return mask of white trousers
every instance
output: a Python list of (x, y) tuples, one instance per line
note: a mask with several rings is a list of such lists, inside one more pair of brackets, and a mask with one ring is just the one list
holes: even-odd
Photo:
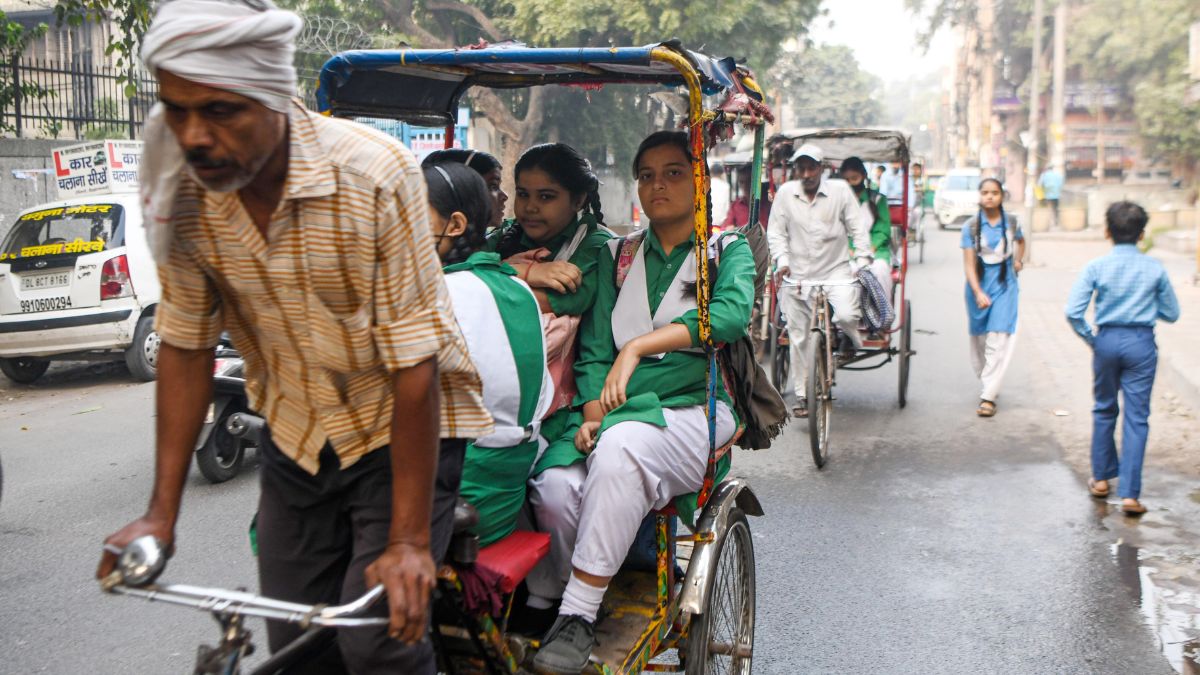
[[(791, 370), (794, 389), (798, 398), (804, 398), (809, 366), (810, 323), (813, 311), (810, 289), (788, 286), (780, 290), (780, 304), (786, 320), (790, 346)], [(831, 286), (826, 289), (833, 311), (833, 321), (853, 342), (856, 348), (861, 348), (862, 342), (858, 330), (861, 312), (859, 297), (860, 288), (857, 284), (852, 286)]]
[(981, 381), (981, 399), (993, 402), (997, 400), (1002, 381), (1011, 361), (1016, 346), (1016, 333), (989, 332), (983, 335), (970, 335), (971, 357), (972, 365), (977, 376)]
[[(551, 534), (551, 550), (527, 578), (531, 594), (553, 600), (562, 596), (574, 566), (595, 576), (613, 577), (625, 559), (641, 523), (651, 511), (666, 507), (674, 497), (701, 489), (708, 459), (708, 426), (702, 405), (664, 410), (666, 428), (642, 422), (620, 422), (604, 432), (585, 463), (549, 469), (530, 481), (530, 498), (540, 529)], [(725, 403), (717, 402), (717, 445), (727, 444), (736, 430), (733, 415)]]

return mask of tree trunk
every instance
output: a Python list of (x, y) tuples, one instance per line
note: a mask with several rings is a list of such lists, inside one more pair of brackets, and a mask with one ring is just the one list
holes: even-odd
[[(502, 188), (512, 196), (514, 192), (512, 170), (521, 152), (533, 142), (544, 121), (544, 92), (542, 87), (530, 88), (530, 98), (525, 117), (519, 118), (492, 89), (474, 89), (469, 93), (479, 112), (484, 113), (499, 133), (500, 149), (498, 158), (504, 166)], [(442, 48), (453, 47), (452, 39), (436, 36), (417, 23), (414, 0), (387, 0), (383, 6), (384, 15), (402, 32), (424, 47)], [(424, 3), (423, 9), (440, 17), (451, 15), (467, 16), (478, 24), (487, 39), (498, 41), (506, 39), (499, 29), (479, 8), (458, 0), (430, 0)]]
[[(513, 170), (519, 155), (535, 141), (542, 125), (546, 92), (542, 87), (529, 88), (529, 100), (524, 118), (517, 118), (505, 101), (492, 89), (476, 89), (471, 92), (472, 100), (479, 111), (485, 114), (499, 133), (500, 149), (498, 157), (504, 168), (502, 175), (502, 189), (510, 195), (515, 194), (515, 184)], [(511, 211), (505, 214), (510, 217)], [(510, 205), (515, 201), (510, 199)]]

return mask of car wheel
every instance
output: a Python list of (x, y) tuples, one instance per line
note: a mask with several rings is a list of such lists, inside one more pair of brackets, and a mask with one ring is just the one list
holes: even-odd
[(18, 357), (16, 358), (0, 358), (0, 371), (12, 381), (22, 384), (30, 384), (40, 378), (48, 369), (50, 362), (46, 360), (29, 357)]
[(143, 315), (139, 320), (135, 330), (133, 342), (125, 353), (125, 360), (131, 374), (139, 381), (147, 382), (156, 379), (157, 361), (161, 340), (154, 328), (154, 315)]

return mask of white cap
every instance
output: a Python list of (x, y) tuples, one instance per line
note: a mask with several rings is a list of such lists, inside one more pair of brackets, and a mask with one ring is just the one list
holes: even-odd
[(810, 143), (806, 143), (799, 147), (792, 155), (789, 162), (794, 163), (802, 157), (809, 157), (819, 164), (824, 161), (824, 155), (822, 150), (818, 147)]

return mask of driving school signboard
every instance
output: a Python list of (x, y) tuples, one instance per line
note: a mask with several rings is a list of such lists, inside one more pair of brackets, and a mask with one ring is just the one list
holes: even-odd
[(60, 198), (91, 195), (136, 192), (138, 188), (138, 175), (143, 145), (141, 141), (118, 140), (106, 140), (65, 147), (53, 152), (55, 178)]

